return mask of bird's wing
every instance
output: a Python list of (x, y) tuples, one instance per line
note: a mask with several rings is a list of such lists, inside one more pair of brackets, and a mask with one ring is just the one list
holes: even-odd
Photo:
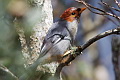
[(44, 56), (52, 47), (63, 39), (64, 39), (65, 36), (64, 36), (60, 34), (56, 34), (52, 35), (50, 37), (46, 37), (43, 42), (43, 44), (41, 48), (41, 50), (40, 57)]
[(67, 39), (65, 40), (71, 40), (70, 36), (69, 38), (70, 35), (68, 31), (65, 27), (66, 26), (62, 26), (66, 24), (66, 23), (61, 25), (57, 23), (55, 23), (51, 28), (51, 30), (50, 28), (46, 36), (47, 37), (45, 37), (41, 48), (40, 57), (44, 56), (51, 48), (62, 40), (65, 39), (63, 40)]

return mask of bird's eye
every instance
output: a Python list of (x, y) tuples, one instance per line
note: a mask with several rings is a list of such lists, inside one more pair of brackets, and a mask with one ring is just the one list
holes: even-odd
[(72, 15), (73, 15), (77, 14), (73, 12)]

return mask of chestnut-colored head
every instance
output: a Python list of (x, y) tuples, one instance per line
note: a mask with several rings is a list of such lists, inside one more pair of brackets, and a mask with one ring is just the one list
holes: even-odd
[(59, 17), (70, 22), (74, 21), (75, 19), (79, 19), (80, 18), (80, 14), (87, 8), (80, 8), (70, 7), (72, 8), (67, 8), (69, 9), (65, 10), (65, 12)]

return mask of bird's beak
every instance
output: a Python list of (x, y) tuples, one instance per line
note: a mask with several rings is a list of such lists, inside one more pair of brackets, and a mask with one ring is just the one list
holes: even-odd
[(81, 13), (87, 8), (85, 7), (86, 8), (81, 8), (80, 13)]

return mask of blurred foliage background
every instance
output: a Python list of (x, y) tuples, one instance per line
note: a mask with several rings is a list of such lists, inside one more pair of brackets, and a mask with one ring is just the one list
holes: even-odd
[[(112, 36), (109, 36), (105, 38), (100, 40), (92, 45), (83, 52), (84, 54), (76, 58), (76, 60), (74, 60), (70, 66), (66, 66), (62, 71), (63, 76), (65, 80), (115, 80), (114, 77), (114, 71), (112, 61), (111, 41)], [(17, 13), (17, 11), (16, 12), (14, 10), (20, 10), (19, 8), (15, 9), (16, 7), (12, 8), (10, 3), (14, 0), (0, 0), (0, 64), (4, 65), (5, 66), (12, 72), (17, 76), (20, 76), (24, 69), (23, 65), (25, 61), (24, 61), (21, 50), (21, 46), (19, 38), (19, 36), (18, 36), (13, 23), (14, 19), (14, 16), (10, 14), (12, 13), (10, 11), (14, 12), (16, 13), (13, 15), (18, 15), (19, 17), (24, 14), (25, 10), (26, 12), (28, 8), (28, 5), (20, 4), (23, 5), (23, 6), (20, 12), (22, 13)], [(107, 19), (104, 17), (93, 13), (88, 10), (87, 10), (83, 12), (81, 16), (80, 21), (78, 33), (76, 37), (76, 45), (81, 45), (83, 44), (91, 38), (96, 35), (107, 30), (112, 29), (117, 27), (116, 25), (112, 23), (109, 19)], [(60, 18), (59, 17), (64, 10), (70, 7), (85, 7), (81, 4), (74, 1), (76, 0), (51, 0), (52, 2), (53, 10), (54, 22), (58, 20)], [(108, 9), (103, 6), (99, 4), (100, 0), (84, 0), (88, 3), (96, 7), (101, 8), (107, 11), (109, 11)], [(117, 7), (114, 1), (115, 0), (103, 0), (107, 3), (112, 6)], [(120, 13), (114, 11), (114, 13), (120, 15)], [(31, 21), (34, 21), (35, 19), (36, 18), (31, 18)], [(116, 21), (114, 18), (110, 17), (112, 19), (115, 21)], [(115, 23), (119, 25), (120, 25), (120, 23)], [(33, 24), (27, 24), (30, 26)], [(3, 74), (1, 73), (0, 73), (1, 76)], [(28, 16), (29, 18), (32, 16)], [(23, 22), (26, 23), (28, 22)]]

